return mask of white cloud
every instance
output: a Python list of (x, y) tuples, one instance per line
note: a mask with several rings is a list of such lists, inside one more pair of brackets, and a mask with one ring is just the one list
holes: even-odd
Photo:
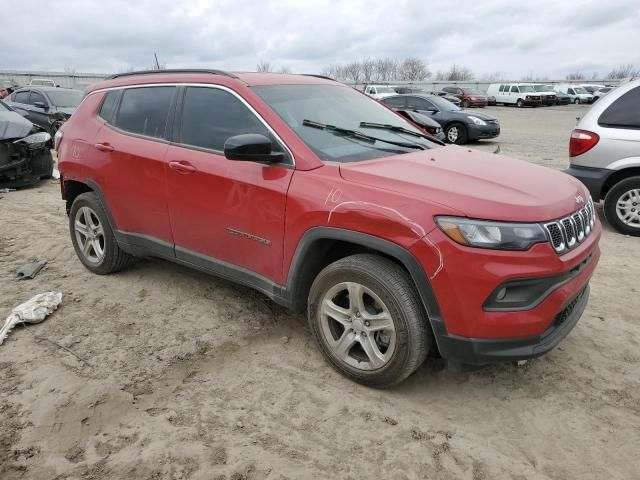
[(513, 78), (529, 73), (559, 77), (574, 69), (604, 73), (621, 63), (640, 63), (640, 4), (635, 0), (557, 2), (550, 0), (519, 2), (496, 0), (484, 2), (470, 1), (457, 2), (410, 0), (391, 2), (320, 0), (235, 1), (229, 0), (144, 0), (60, 1), (53, 4), (42, 1), (26, 0), (3, 13), (3, 25), (0, 31), (0, 68), (58, 70), (72, 68), (78, 71), (110, 72), (152, 66), (154, 51), (167, 67), (210, 67), (252, 71), (260, 58), (302, 73), (320, 72), (327, 64), (352, 61), (367, 56), (417, 56), (428, 62), (432, 70), (445, 69), (454, 62), (468, 67), (477, 73), (500, 71)]

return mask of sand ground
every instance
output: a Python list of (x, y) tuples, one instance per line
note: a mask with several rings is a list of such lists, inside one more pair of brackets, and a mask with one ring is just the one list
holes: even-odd
[[(40, 325), (17, 328), (0, 348), (0, 479), (420, 479), (640, 479), (640, 239), (621, 236), (606, 226), (601, 243), (603, 258), (593, 279), (591, 302), (575, 330), (552, 353), (520, 367), (510, 364), (451, 374), (438, 359), (430, 359), (411, 377), (396, 389), (380, 391), (359, 386), (338, 375), (325, 363), (310, 336), (302, 316), (289, 313), (253, 291), (161, 261), (146, 260), (117, 275), (95, 276), (83, 268), (73, 252), (58, 184), (52, 180), (22, 191), (0, 194), (0, 321), (13, 307), (42, 291), (59, 290), (65, 295), (62, 307)], [(498, 140), (472, 146), (489, 151), (500, 145), (503, 154), (560, 169), (565, 167), (568, 135), (585, 106), (570, 106), (542, 109), (486, 108), (501, 120), (503, 132)], [(19, 282), (14, 279), (15, 268), (32, 259), (47, 259), (48, 264), (35, 280)]]

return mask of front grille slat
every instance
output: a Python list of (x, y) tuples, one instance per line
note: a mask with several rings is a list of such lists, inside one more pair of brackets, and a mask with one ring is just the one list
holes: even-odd
[(593, 230), (595, 219), (595, 208), (590, 198), (586, 205), (572, 214), (554, 221), (544, 224), (553, 247), (559, 253), (563, 253), (572, 249), (576, 246), (581, 243), (590, 235)]

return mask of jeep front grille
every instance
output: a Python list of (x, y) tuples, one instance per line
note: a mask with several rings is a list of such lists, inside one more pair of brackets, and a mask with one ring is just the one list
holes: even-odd
[(590, 198), (586, 205), (569, 216), (544, 224), (545, 229), (548, 233), (550, 241), (554, 249), (559, 253), (563, 253), (572, 249), (585, 240), (592, 232), (595, 222), (595, 208)]

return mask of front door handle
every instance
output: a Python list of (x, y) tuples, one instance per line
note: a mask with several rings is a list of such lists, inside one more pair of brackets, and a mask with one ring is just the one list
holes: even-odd
[(97, 143), (93, 146), (97, 149), (104, 152), (110, 152), (114, 151), (114, 147), (108, 143)]
[(196, 167), (195, 167), (188, 162), (184, 161), (169, 161), (169, 167), (179, 173), (184, 174), (189, 174), (193, 173), (197, 171)]

